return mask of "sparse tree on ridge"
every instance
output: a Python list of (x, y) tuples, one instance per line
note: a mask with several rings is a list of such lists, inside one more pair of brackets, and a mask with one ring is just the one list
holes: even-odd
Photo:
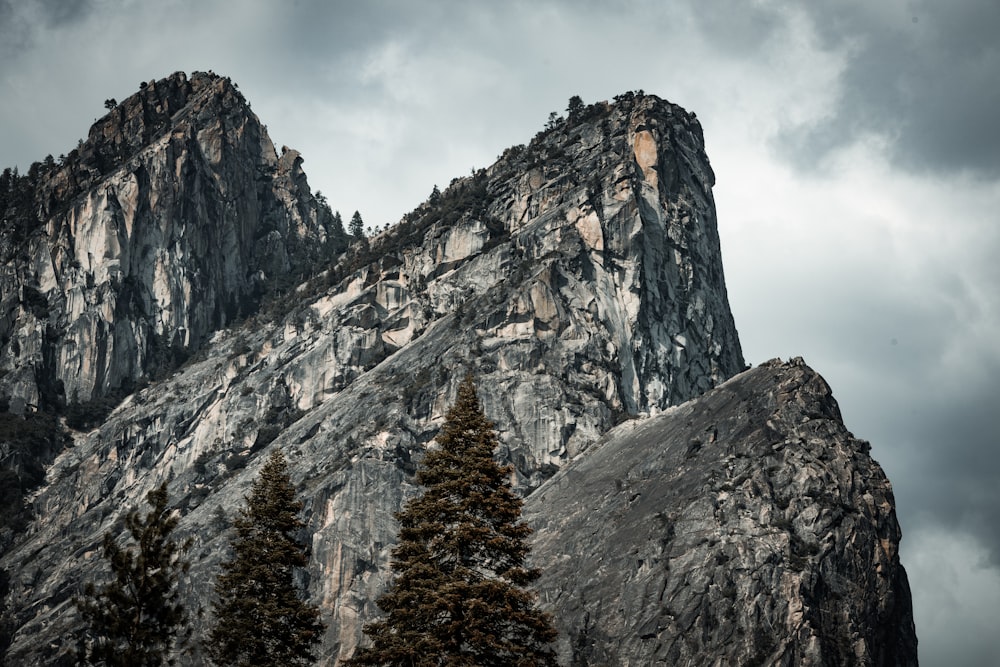
[(571, 120), (577, 117), (581, 113), (582, 113), (585, 107), (583, 100), (579, 95), (574, 95), (569, 98), (567, 110), (568, 116)]
[(527, 667), (556, 665), (551, 643), (557, 636), (550, 617), (535, 608), (535, 594), (525, 587), (538, 578), (540, 571), (527, 566), (529, 528), (520, 521), (522, 502), (510, 488), (510, 466), (501, 466), (492, 458), (498, 442), (492, 423), (484, 416), (472, 378), (467, 376), (437, 438), (439, 447), (428, 452), (416, 476), (424, 490), (423, 494), (408, 502), (397, 516), (400, 526), (400, 541), (393, 551), (392, 567), (396, 576), (391, 588), (376, 602), (386, 617), (364, 626), (371, 645), (359, 648), (347, 663), (352, 667), (375, 665), (402, 666), (416, 665), (507, 666)]
[(271, 665), (291, 666), (312, 664), (315, 659), (313, 648), (321, 639), (323, 628), (317, 607), (300, 599), (294, 580), (295, 570), (308, 564), (305, 546), (296, 540), (296, 535), (305, 525), (299, 515), (303, 505), (296, 498), (284, 456), (277, 449), (262, 468), (240, 513), (234, 522), (236, 533), (231, 543), (233, 558), (225, 563), (216, 583), (215, 623), (209, 633), (205, 649), (215, 664), (245, 667)]
[(177, 582), (179, 574), (187, 570), (188, 564), (181, 560), (181, 555), (190, 545), (190, 540), (180, 545), (169, 538), (179, 519), (167, 506), (168, 498), (167, 487), (165, 483), (146, 495), (152, 510), (143, 518), (134, 510), (127, 515), (126, 526), (139, 549), (121, 548), (110, 531), (104, 537), (103, 552), (110, 565), (115, 578), (99, 590), (91, 583), (86, 584), (84, 595), (74, 600), (87, 626), (79, 636), (78, 663), (114, 667), (151, 667), (174, 663), (168, 657), (177, 639), (186, 640), (191, 632), (186, 612), (179, 600)]
[(333, 232), (336, 237), (346, 240), (347, 236), (347, 232), (345, 231), (341, 215), (339, 211), (335, 211), (333, 214), (331, 223)]
[(355, 211), (349, 224), (348, 230), (350, 234), (355, 240), (359, 240), (365, 238), (364, 223), (359, 212)]

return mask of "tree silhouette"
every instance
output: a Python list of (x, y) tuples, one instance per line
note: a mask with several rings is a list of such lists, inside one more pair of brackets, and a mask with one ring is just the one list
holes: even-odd
[(105, 665), (109, 667), (149, 667), (175, 663), (168, 657), (176, 639), (186, 640), (191, 632), (186, 611), (178, 600), (177, 581), (179, 574), (187, 570), (188, 564), (181, 560), (181, 555), (190, 545), (190, 540), (179, 545), (169, 538), (179, 519), (167, 508), (167, 487), (165, 483), (146, 495), (152, 510), (143, 518), (134, 510), (127, 515), (126, 525), (139, 550), (120, 547), (111, 531), (105, 534), (103, 546), (104, 557), (108, 560), (115, 578), (99, 590), (91, 582), (86, 585), (83, 596), (74, 600), (87, 626), (79, 637), (78, 661), (83, 664)]
[(574, 95), (569, 98), (567, 110), (569, 119), (574, 120), (584, 111), (585, 107), (582, 98), (578, 95)]
[(349, 223), (348, 231), (355, 240), (359, 240), (365, 238), (364, 227), (364, 223), (359, 212), (355, 211)]
[(498, 442), (492, 424), (483, 413), (470, 375), (462, 383), (437, 440), (439, 447), (427, 453), (416, 479), (425, 489), (423, 494), (408, 502), (397, 515), (400, 525), (400, 541), (393, 551), (394, 584), (376, 603), (387, 616), (364, 627), (372, 645), (358, 649), (347, 665), (440, 665), (515, 666), (554, 665), (556, 660), (550, 645), (557, 635), (549, 616), (535, 609), (535, 594), (524, 587), (538, 578), (540, 572), (527, 566), (529, 528), (520, 521), (522, 502), (510, 487), (511, 467), (499, 465), (492, 457)]
[(298, 517), (303, 505), (296, 498), (284, 457), (277, 449), (262, 468), (241, 512), (234, 522), (236, 533), (231, 543), (233, 558), (225, 563), (216, 583), (215, 624), (209, 633), (206, 649), (213, 662), (220, 665), (256, 666), (263, 665), (308, 665), (314, 661), (313, 646), (320, 641), (323, 629), (318, 608), (300, 599), (294, 581), (295, 569), (307, 566), (308, 560), (304, 547), (295, 537), (306, 524)]

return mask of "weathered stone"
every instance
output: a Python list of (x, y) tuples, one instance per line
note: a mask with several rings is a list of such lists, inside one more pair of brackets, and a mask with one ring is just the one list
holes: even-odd
[[(262, 125), (230, 81), (212, 74), (176, 75), (150, 83), (95, 124), (73, 160), (46, 174), (36, 186), (40, 225), (22, 247), (0, 238), (5, 265), (0, 276), (0, 301), (5, 322), (0, 331), (0, 396), (29, 410), (45, 402), (40, 394), (48, 386), (55, 400), (81, 403), (131, 386), (178, 354), (199, 347), (212, 332), (254, 312), (261, 295), (276, 281), (312, 264), (325, 236), (296, 151), (287, 151), (279, 159)], [(30, 292), (44, 300), (45, 308), (32, 307), (24, 293)]]
[[(77, 618), (70, 602), (82, 576), (97, 577), (101, 536), (164, 479), (183, 513), (178, 533), (193, 536), (192, 567), (183, 588), (191, 609), (208, 609), (213, 579), (228, 542), (225, 517), (236, 512), (259, 464), (272, 448), (283, 448), (303, 499), (312, 537), (312, 558), (305, 585), (329, 623), (320, 663), (331, 664), (351, 653), (389, 575), (389, 555), (396, 538), (394, 513), (414, 490), (412, 474), (466, 371), (475, 372), (487, 414), (497, 423), (502, 458), (515, 464), (515, 485), (526, 494), (577, 478), (556, 472), (609, 449), (591, 446), (623, 418), (655, 415), (710, 389), (744, 368), (725, 290), (711, 191), (713, 178), (695, 117), (656, 97), (627, 95), (613, 105), (600, 104), (539, 134), (529, 146), (509, 150), (496, 164), (454, 184), (365, 247), (359, 244), (331, 268), (237, 328), (207, 335), (201, 354), (170, 377), (127, 398), (101, 427), (76, 437), (75, 446), (59, 455), (33, 500), (37, 520), (0, 562), (11, 575), (10, 603), (17, 630), (9, 653), (14, 663), (45, 663), (66, 652)], [(279, 211), (293, 210), (309, 198), (297, 153), (285, 150), (275, 170), (288, 175)], [(561, 517), (568, 507), (542, 500), (551, 490), (530, 494), (533, 521)], [(586, 655), (620, 664), (641, 664), (639, 648)], [(659, 636), (657, 608), (635, 608), (644, 635)], [(206, 163), (228, 164), (225, 137), (203, 148)], [(617, 543), (614, 548), (645, 553), (662, 547), (637, 531), (637, 543)], [(194, 293), (181, 288), (159, 319), (174, 317)], [(694, 556), (690, 559), (690, 585), (708, 586)], [(775, 641), (812, 640), (795, 624)], [(569, 633), (579, 632), (577, 608), (565, 605)], [(628, 455), (654, 460), (638, 439)], [(170, 142), (141, 154), (155, 164)], [(537, 532), (540, 554), (552, 538), (547, 529)], [(581, 569), (597, 588), (606, 573)], [(201, 227), (209, 224), (208, 210), (191, 211)], [(716, 509), (699, 505), (696, 515), (708, 522)], [(591, 533), (615, 533), (613, 517), (609, 526), (591, 525)], [(730, 537), (737, 553), (757, 549)], [(618, 597), (635, 605), (636, 591), (623, 590)], [(264, 272), (280, 251), (252, 270)], [(573, 587), (543, 589), (550, 598)], [(201, 113), (210, 128), (214, 107)], [(871, 513), (852, 519), (862, 525)]]
[(623, 424), (528, 497), (525, 515), (536, 530), (532, 558), (544, 571), (538, 587), (543, 604), (554, 613), (561, 634), (559, 646), (564, 665), (917, 665), (916, 642), (907, 577), (898, 559), (899, 532), (890, 483), (869, 454), (869, 443), (855, 439), (844, 426), (836, 403), (823, 379), (799, 359), (788, 363), (770, 362), (744, 373), (696, 399), (649, 419)]

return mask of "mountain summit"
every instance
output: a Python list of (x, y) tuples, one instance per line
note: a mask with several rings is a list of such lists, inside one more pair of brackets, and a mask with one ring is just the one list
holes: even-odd
[(3, 234), (0, 245), (5, 267), (0, 279), (0, 372), (0, 393), (17, 411), (52, 408), (130, 391), (137, 382), (171, 369), (179, 357), (203, 344), (212, 333), (254, 312), (262, 295), (278, 281), (293, 279), (318, 259), (316, 250), (328, 241), (296, 152), (287, 150), (279, 157), (259, 120), (230, 80), (206, 73), (182, 74), (143, 84), (141, 91), (119, 104), (108, 101), (109, 112), (94, 124), (87, 139), (57, 163), (50, 157), (19, 178), (5, 172)]
[[(414, 491), (414, 467), (434, 438), (463, 377), (472, 372), (500, 441), (499, 458), (514, 465), (514, 487), (527, 496), (543, 573), (543, 592), (561, 630), (563, 659), (574, 664), (650, 664), (653, 656), (705, 656), (670, 639), (694, 622), (704, 636), (699, 646), (723, 646), (728, 636), (696, 609), (719, 591), (697, 583), (667, 616), (653, 609), (663, 601), (635, 591), (652, 580), (672, 591), (701, 566), (665, 547), (637, 566), (656, 575), (624, 578), (615, 592), (602, 550), (643, 553), (686, 513), (687, 483), (718, 499), (722, 456), (735, 456), (750, 479), (762, 470), (750, 434), (776, 445), (794, 436), (767, 425), (774, 410), (802, 399), (793, 391), (774, 391), (777, 407), (736, 409), (737, 402), (712, 403), (716, 420), (741, 424), (683, 444), (707, 452), (697, 459), (657, 454), (664, 441), (629, 436), (745, 370), (727, 298), (712, 193), (714, 179), (695, 115), (654, 96), (628, 93), (607, 104), (573, 105), (567, 118), (553, 119), (529, 144), (510, 148), (490, 167), (454, 181), (379, 235), (348, 244), (309, 189), (294, 150), (279, 155), (233, 84), (214, 75), (177, 75), (147, 86), (96, 124), (87, 145), (121, 147), (112, 159), (76, 158), (90, 169), (62, 210), (44, 213), (25, 239), (3, 236), (4, 248), (27, 259), (7, 274), (4, 356), (7, 403), (30, 415), (119, 390), (128, 396), (106, 417), (72, 432), (73, 446), (56, 455), (32, 501), (33, 517), (0, 561), (10, 576), (11, 661), (49, 663), (66, 653), (77, 618), (71, 602), (82, 573), (95, 573), (102, 535), (164, 480), (183, 513), (177, 533), (195, 539), (184, 591), (191, 609), (205, 608), (227, 544), (226, 526), (270, 451), (281, 448), (303, 499), (312, 545), (307, 588), (328, 623), (321, 663), (331, 665), (351, 654), (387, 583), (389, 554), (397, 538), (394, 514)], [(831, 604), (857, 570), (872, 577), (872, 598), (896, 611), (865, 616), (883, 625), (874, 636), (843, 622), (773, 626), (802, 605), (790, 582), (767, 569), (772, 604), (760, 615), (735, 607), (727, 632), (744, 631), (741, 653), (716, 652), (717, 662), (739, 654), (775, 664), (826, 664), (844, 646), (874, 661), (868, 644), (912, 623), (891, 508), (846, 515), (888, 546), (876, 562), (868, 543), (832, 537), (835, 523), (791, 517), (809, 553), (790, 552), (797, 538), (774, 538), (774, 553), (822, 564), (825, 583), (810, 588), (809, 604)], [(650, 514), (666, 522), (622, 534), (617, 500), (600, 494), (607, 481), (585, 463), (610, 453), (643, 469)], [(818, 475), (831, 466), (861, 471), (836, 500), (846, 508), (887, 496), (877, 466), (860, 447), (852, 456), (824, 457), (820, 451), (835, 444), (831, 431), (809, 436)], [(747, 511), (743, 533), (726, 523), (725, 555), (734, 567), (775, 516)], [(642, 600), (642, 628), (589, 614), (621, 615), (626, 601)], [(150, 371), (150, 349), (183, 351), (159, 376)], [(800, 483), (775, 501), (802, 508), (816, 487)], [(760, 593), (733, 572), (734, 600)], [(50, 170), (38, 192), (83, 166)], [(805, 652), (787, 650), (813, 638), (819, 644)], [(594, 520), (567, 512), (581, 506)]]

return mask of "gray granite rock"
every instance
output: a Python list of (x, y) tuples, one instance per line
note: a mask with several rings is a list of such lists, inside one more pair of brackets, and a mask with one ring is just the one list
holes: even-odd
[(274, 283), (295, 274), (295, 266), (310, 266), (326, 237), (296, 151), (285, 151), (280, 159), (260, 122), (230, 80), (206, 73), (179, 74), (149, 83), (93, 125), (89, 136), (63, 165), (39, 177), (34, 198), (38, 219), (27, 239), (0, 237), (4, 265), (0, 275), (0, 395), (22, 411), (51, 402), (85, 402), (131, 386), (205, 342), (212, 333), (255, 311), (261, 295)]
[(538, 588), (545, 607), (553, 612), (561, 633), (559, 647), (564, 665), (917, 665), (916, 642), (907, 577), (898, 558), (899, 534), (891, 485), (869, 454), (869, 443), (854, 438), (844, 425), (828, 385), (798, 358), (788, 363), (773, 361), (739, 375), (702, 396), (655, 417), (623, 424), (528, 497), (525, 514), (535, 529), (533, 560), (544, 569)]
[[(609, 448), (592, 445), (622, 420), (651, 418), (716, 386), (745, 368), (726, 295), (711, 189), (714, 180), (696, 118), (676, 106), (652, 96), (626, 95), (554, 124), (526, 146), (511, 148), (492, 167), (460, 180), (365, 245), (358, 244), (339, 261), (238, 327), (207, 333), (200, 353), (170, 377), (128, 397), (99, 428), (75, 435), (75, 445), (58, 456), (33, 500), (36, 519), (0, 563), (11, 575), (10, 605), (16, 629), (9, 655), (17, 663), (47, 663), (66, 653), (77, 618), (70, 601), (82, 579), (101, 575), (100, 538), (164, 479), (183, 516), (178, 531), (195, 539), (184, 594), (192, 610), (208, 610), (213, 580), (229, 540), (225, 527), (270, 450), (282, 447), (306, 508), (312, 560), (302, 582), (328, 622), (320, 663), (330, 665), (351, 653), (389, 578), (389, 554), (397, 536), (393, 513), (415, 490), (411, 477), (467, 370), (476, 375), (486, 412), (496, 423), (501, 442), (500, 458), (514, 463), (516, 488), (528, 495), (542, 560), (557, 525), (570, 507), (542, 500), (569, 477), (560, 468), (579, 465)], [(595, 636), (587, 660), (642, 664), (636, 647), (615, 656), (578, 613), (592, 607), (566, 605), (565, 642)], [(283, 192), (306, 192), (297, 154), (285, 150), (274, 171), (289, 175)], [(657, 552), (660, 539), (635, 531), (636, 542), (613, 544), (619, 551)], [(644, 635), (660, 636), (658, 608), (637, 609)], [(295, 252), (288, 241), (254, 265), (261, 271)], [(546, 578), (546, 603), (575, 594), (571, 580), (554, 588)], [(758, 549), (755, 541), (718, 534), (734, 553)], [(792, 634), (775, 633), (775, 649), (810, 636), (799, 623)], [(203, 150), (227, 164), (225, 136)], [(636, 439), (629, 456), (655, 459), (646, 440)], [(592, 535), (614, 534), (616, 516), (590, 527)], [(287, 238), (307, 238), (309, 225), (289, 222)], [(747, 475), (768, 476), (768, 467), (746, 458)], [(308, 197), (288, 195), (278, 210), (293, 211)], [(621, 604), (635, 605), (645, 593), (622, 589)], [(210, 225), (208, 210), (191, 209), (200, 226)], [(677, 561), (699, 578), (697, 562)], [(162, 156), (151, 148), (147, 157), (155, 164)], [(567, 527), (567, 539), (585, 539)], [(788, 508), (807, 501), (788, 497)], [(872, 513), (851, 518), (863, 525)], [(552, 555), (554, 571), (566, 564)], [(664, 530), (678, 521), (667, 515)]]

